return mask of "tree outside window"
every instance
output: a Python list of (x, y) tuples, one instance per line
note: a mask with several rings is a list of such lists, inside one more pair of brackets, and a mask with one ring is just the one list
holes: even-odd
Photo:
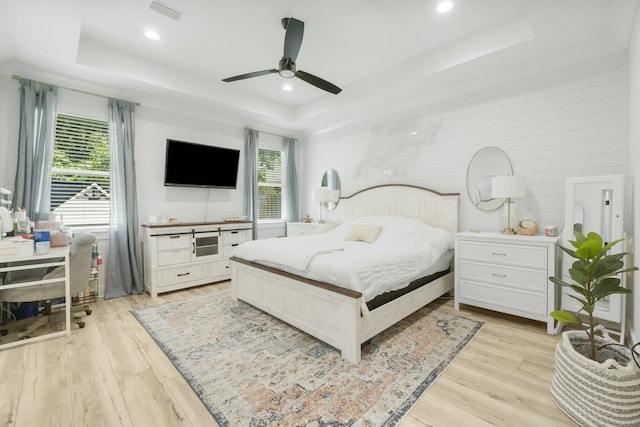
[(109, 185), (110, 181), (110, 159), (108, 135), (108, 122), (60, 114), (57, 116), (51, 180), (51, 208), (68, 226), (91, 225), (109, 225), (110, 205)]
[(279, 220), (283, 219), (282, 206), (283, 206), (282, 197), (282, 151), (263, 149), (259, 149), (258, 158), (258, 176), (259, 220)]

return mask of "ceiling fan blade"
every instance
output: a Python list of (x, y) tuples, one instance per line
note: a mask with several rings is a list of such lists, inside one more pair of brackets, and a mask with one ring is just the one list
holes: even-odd
[(284, 58), (291, 58), (291, 62), (295, 62), (299, 52), (303, 38), (304, 30), (304, 22), (293, 18), (288, 18), (288, 22), (286, 26), (286, 30), (284, 46)]
[(222, 79), (222, 81), (226, 82), (230, 82), (240, 80), (256, 77), (274, 73), (278, 73), (278, 69), (271, 69), (269, 70), (265, 70), (254, 72), (239, 75)]
[(331, 93), (336, 94), (340, 93), (342, 89), (331, 83), (318, 77), (303, 71), (297, 70), (295, 76), (308, 83), (321, 89)]

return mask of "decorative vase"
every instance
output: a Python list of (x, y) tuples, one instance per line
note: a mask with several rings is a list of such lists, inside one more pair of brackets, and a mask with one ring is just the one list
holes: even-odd
[[(640, 426), (640, 368), (634, 363), (630, 348), (619, 345), (612, 345), (598, 351), (598, 362), (589, 358), (590, 342), (586, 331), (565, 331), (556, 348), (555, 359), (555, 372), (551, 388), (552, 397), (557, 406), (568, 416), (581, 426), (600, 426), (604, 427), (623, 426)], [(605, 329), (601, 327), (604, 337), (596, 337), (596, 344), (598, 349), (604, 345), (617, 343), (608, 336)]]

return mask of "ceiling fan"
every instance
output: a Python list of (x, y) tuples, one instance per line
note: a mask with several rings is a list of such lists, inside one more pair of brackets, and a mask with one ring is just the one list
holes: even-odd
[(285, 36), (283, 57), (280, 59), (278, 68), (253, 72), (226, 78), (221, 81), (230, 82), (240, 80), (276, 73), (283, 77), (288, 78), (296, 77), (310, 84), (333, 94), (338, 94), (342, 89), (323, 79), (301, 70), (297, 70), (295, 62), (301, 46), (304, 32), (304, 22), (293, 18), (283, 18), (281, 21), (283, 27), (286, 31)]

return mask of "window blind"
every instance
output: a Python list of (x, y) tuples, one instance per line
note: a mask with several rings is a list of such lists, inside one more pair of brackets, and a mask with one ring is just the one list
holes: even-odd
[(94, 225), (105, 225), (109, 223), (110, 205), (109, 185), (110, 181), (109, 165), (108, 122), (60, 114), (57, 116), (51, 180), (51, 208), (67, 226)]
[(282, 189), (282, 152), (273, 150), (264, 149), (260, 148), (258, 156), (258, 186), (259, 208), (259, 219), (264, 220), (278, 220), (283, 218), (282, 209), (282, 198), (283, 194)]

